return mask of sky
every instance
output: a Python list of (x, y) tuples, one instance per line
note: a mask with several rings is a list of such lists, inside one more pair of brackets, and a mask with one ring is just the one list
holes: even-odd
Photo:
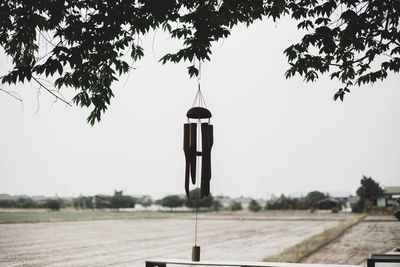
[[(301, 38), (301, 34), (293, 23), (285, 19), (276, 23), (266, 20), (247, 27), (240, 26), (232, 30), (232, 35), (223, 41), (214, 44), (211, 61), (202, 64), (201, 87), (207, 106), (213, 115), (211, 122), (214, 126), (214, 144), (212, 152), (212, 170), (211, 191), (212, 195), (246, 196), (257, 198), (266, 198), (275, 195), (316, 190), (324, 192), (342, 191), (354, 194), (363, 175), (370, 176), (383, 186), (400, 186), (400, 104), (399, 75), (391, 75), (383, 82), (354, 88), (343, 103), (331, 100), (340, 84), (323, 76), (315, 83), (305, 83), (300, 76), (287, 80), (283, 77), (288, 65), (283, 50)], [(60, 102), (53, 103), (54, 99), (33, 83), (0, 86), (0, 88), (18, 92), (23, 100), (23, 105), (0, 90), (0, 193), (55, 196), (72, 196), (98, 194), (111, 194), (116, 190), (122, 190), (127, 194), (141, 195), (146, 194), (158, 198), (168, 194), (184, 194), (183, 124), (196, 94), (198, 80), (189, 78), (186, 69), (189, 63), (163, 65), (157, 61), (166, 53), (178, 50), (181, 43), (171, 39), (160, 30), (149, 34), (141, 39), (146, 55), (143, 60), (134, 64), (135, 69), (112, 86), (116, 96), (100, 123), (92, 127), (85, 122), (90, 111), (75, 106), (68, 107)], [(10, 69), (10, 59), (3, 54), (0, 58), (0, 76)], [(74, 96), (75, 90), (64, 88), (61, 93), (69, 100)]]

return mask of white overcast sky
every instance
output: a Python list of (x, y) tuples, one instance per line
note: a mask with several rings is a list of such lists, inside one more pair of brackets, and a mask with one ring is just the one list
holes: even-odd
[[(256, 23), (248, 28), (241, 26), (233, 30), (229, 38), (214, 45), (211, 61), (203, 64), (201, 85), (207, 105), (213, 114), (215, 140), (212, 155), (213, 176), (210, 191), (215, 195), (266, 197), (272, 194), (303, 192), (314, 190), (355, 192), (363, 174), (372, 177), (382, 185), (400, 185), (400, 75), (392, 75), (384, 82), (354, 88), (343, 103), (333, 101), (332, 97), (339, 84), (324, 77), (314, 83), (305, 83), (298, 77), (285, 81), (284, 74), (288, 66), (283, 50), (302, 36), (293, 23), (283, 20), (277, 23), (266, 21)], [(76, 107), (68, 108), (58, 102), (51, 108), (53, 99), (43, 90), (37, 99), (37, 85), (28, 83), (11, 86), (1, 85), (3, 89), (17, 91), (24, 100), (23, 111), (19, 102), (0, 91), (0, 193), (55, 196), (104, 193), (112, 194), (115, 189), (131, 194), (149, 194), (155, 197), (184, 193), (184, 156), (182, 148), (182, 133), (186, 112), (191, 106), (197, 87), (195, 79), (189, 79), (186, 70), (189, 63), (160, 65), (157, 60), (167, 52), (175, 51), (180, 47), (160, 30), (142, 39), (146, 57), (135, 65), (136, 69), (112, 86), (116, 96), (100, 124), (92, 127), (85, 122), (89, 111)], [(7, 73), (10, 59), (0, 56), (0, 75)], [(70, 99), (74, 94), (73, 89), (63, 89), (63, 94)]]

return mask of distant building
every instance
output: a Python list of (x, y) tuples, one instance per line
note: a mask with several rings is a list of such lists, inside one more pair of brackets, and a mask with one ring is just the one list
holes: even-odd
[(377, 205), (378, 207), (395, 206), (399, 206), (398, 199), (400, 199), (400, 186), (386, 186), (385, 188), (384, 186), (384, 191), (383, 196), (379, 197), (377, 200)]
[(248, 207), (252, 199), (253, 198), (243, 197), (239, 197), (241, 198), (236, 198), (232, 200), (235, 202), (241, 203), (243, 209), (248, 209)]
[(343, 212), (351, 212), (352, 210), (352, 208), (351, 208), (353, 204), (357, 204), (359, 202), (360, 198), (359, 196), (352, 196), (348, 198), (345, 203), (344, 207), (342, 209)]
[(321, 210), (330, 210), (335, 207), (339, 207), (339, 202), (336, 200), (331, 198), (328, 198), (320, 200), (316, 203), (318, 203), (318, 209)]
[(233, 200), (231, 198), (227, 197), (220, 197), (216, 196), (218, 197), (214, 197), (214, 200), (219, 201), (222, 206), (223, 207), (228, 208), (232, 202)]
[[(93, 205), (97, 208), (110, 208), (111, 206), (110, 197), (106, 195), (95, 195), (93, 198)], [(96, 197), (99, 200), (97, 201), (96, 202)]]
[(9, 200), (14, 198), (10, 195), (8, 194), (7, 194), (0, 194), (0, 200)]
[[(218, 197), (214, 197), (214, 200), (219, 201), (224, 208), (228, 208), (235, 202), (239, 203), (241, 204), (243, 209), (248, 209), (250, 203), (252, 199), (253, 198), (246, 197), (232, 198), (226, 197), (222, 197), (216, 196)], [(263, 199), (255, 199), (255, 200), (261, 207), (265, 206), (265, 200)]]

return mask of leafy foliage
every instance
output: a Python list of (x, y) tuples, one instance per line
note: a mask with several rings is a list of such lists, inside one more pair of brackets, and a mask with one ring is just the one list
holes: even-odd
[(231, 203), (230, 207), (231, 211), (236, 211), (243, 210), (242, 204), (239, 202), (234, 201), (234, 202)]
[(150, 196), (146, 195), (147, 196), (143, 196), (138, 199), (137, 198), (137, 203), (142, 205), (142, 206), (146, 208), (152, 205), (153, 204), (153, 200), (152, 199)]
[(177, 195), (169, 195), (161, 199), (160, 203), (163, 207), (167, 207), (172, 209), (174, 208), (181, 207), (184, 203), (186, 201)]
[(366, 211), (368, 211), (372, 208), (372, 204), (374, 200), (383, 195), (383, 190), (376, 181), (375, 181), (370, 177), (366, 177), (364, 174), (360, 182), (361, 186), (358, 188), (356, 192), (360, 199), (358, 202), (353, 204), (351, 208), (352, 208), (352, 212), (356, 212), (358, 213)]
[(249, 204), (249, 207), (248, 207), (250, 211), (252, 211), (256, 212), (261, 210), (261, 206), (258, 203), (258, 202), (253, 199), (252, 199)]
[(313, 191), (308, 193), (305, 199), (306, 200), (306, 204), (307, 208), (317, 208), (318, 204), (318, 201), (323, 199), (327, 197), (324, 193), (317, 191)]
[[(286, 14), (299, 21), (298, 28), (308, 30), (300, 42), (291, 46), (284, 51), (291, 66), (286, 73), (287, 78), (299, 73), (307, 81), (318, 80), (319, 74), (330, 73), (330, 78), (339, 80), (345, 85), (335, 94), (334, 99), (343, 99), (350, 87), (385, 79), (390, 71), (398, 73), (400, 66), (400, 43), (399, 24), (400, 2), (388, 0), (265, 0), (156, 0), (152, 1), (140, 0), (126, 0), (114, 1), (98, 0), (88, 1), (66, 0), (40, 0), (36, 1), (13, 0), (0, 2), (0, 43), (6, 54), (12, 58), (13, 68), (9, 73), (1, 77), (1, 82), (12, 84), (33, 80), (57, 98), (56, 91), (40, 82), (40, 77), (55, 77), (54, 87), (58, 90), (63, 87), (71, 87), (78, 91), (72, 101), (77, 105), (92, 109), (87, 121), (93, 124), (101, 119), (101, 114), (105, 112), (113, 96), (112, 83), (121, 75), (130, 71), (133, 63), (141, 59), (144, 54), (139, 37), (146, 34), (152, 29), (161, 29), (168, 32), (172, 38), (183, 40), (183, 47), (177, 51), (164, 55), (160, 60), (163, 64), (170, 62), (192, 61), (196, 58), (201, 61), (210, 60), (212, 43), (230, 35), (230, 30), (240, 22), (250, 26), (254, 21), (266, 18), (278, 19)], [(198, 70), (191, 63), (188, 67), (188, 72), (191, 77), (198, 75)], [(371, 64), (378, 60), (380, 64)]]
[(283, 193), (279, 198), (272, 200), (267, 201), (266, 206), (265, 208), (268, 210), (281, 210), (294, 209), (298, 209), (297, 200), (298, 199), (293, 199), (289, 197), (286, 197)]
[(51, 199), (47, 199), (44, 206), (47, 208), (51, 209), (52, 211), (56, 211), (60, 210), (60, 209), (65, 207), (65, 205), (63, 199), (59, 198), (53, 198)]
[(187, 207), (192, 208), (197, 208), (195, 207), (204, 208), (210, 208), (214, 203), (214, 199), (211, 193), (207, 196), (200, 199), (200, 189), (196, 188), (189, 192), (189, 196), (186, 201), (185, 204)]
[(214, 211), (220, 211), (223, 207), (220, 201), (216, 200), (214, 200), (212, 204), (211, 209)]
[(351, 207), (351, 211), (354, 213), (361, 213), (365, 210), (366, 206), (365, 200), (363, 199), (361, 199), (357, 202), (352, 204)]
[(0, 207), (3, 208), (27, 208), (25, 209), (32, 208), (42, 208), (45, 206), (44, 205), (30, 198), (25, 198), (21, 197), (23, 198), (13, 199), (4, 199), (0, 200)]
[(297, 28), (308, 30), (300, 42), (291, 46), (284, 51), (291, 66), (286, 73), (287, 78), (297, 74), (303, 76), (306, 81), (313, 81), (318, 79), (318, 73), (330, 72), (330, 79), (338, 79), (344, 86), (338, 90), (334, 97), (343, 101), (344, 95), (349, 92), (351, 86), (372, 83), (386, 78), (389, 71), (399, 73), (400, 65), (400, 31), (399, 27), (400, 7), (400, 1), (380, 0), (327, 0), (323, 1), (309, 0), (302, 0), (298, 1), (288, 1), (288, 7), (293, 18), (300, 21)]
[(363, 176), (360, 182), (361, 186), (357, 189), (357, 195), (362, 199), (372, 200), (377, 198), (383, 195), (383, 190), (376, 181), (375, 181), (370, 177)]
[(6, 199), (0, 200), (0, 207), (3, 208), (22, 208), (26, 209), (39, 208), (47, 208), (56, 211), (60, 210), (61, 208), (65, 208), (66, 205), (64, 200), (60, 198), (49, 198), (44, 201), (37, 201), (30, 198), (29, 198), (21, 197), (23, 198), (13, 199)]
[(110, 200), (112, 209), (113, 208), (134, 208), (135, 206), (135, 199), (132, 197), (131, 196), (123, 195), (123, 191), (115, 191), (113, 196), (112, 196)]

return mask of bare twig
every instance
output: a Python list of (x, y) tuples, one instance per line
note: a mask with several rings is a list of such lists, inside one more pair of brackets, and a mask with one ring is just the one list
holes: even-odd
[(56, 97), (54, 101), (53, 101), (49, 110), (49, 112), (50, 114), (54, 105), (57, 101), (57, 99)]
[(155, 60), (156, 56), (154, 46), (156, 36), (157, 30), (154, 30), (154, 33), (152, 41), (152, 47), (153, 57)]
[(38, 31), (39, 33), (42, 37), (43, 38), (50, 44), (54, 47), (56, 47), (56, 45), (54, 44), (44, 36), (44, 35), (39, 29)]
[[(50, 89), (50, 91), (54, 92), (54, 93), (59, 95), (61, 99), (64, 99), (62, 100), (66, 101), (64, 96), (62, 95), (58, 89)], [(57, 98), (56, 99), (57, 101)]]
[(129, 69), (127, 77), (124, 83), (123, 88), (125, 87), (129, 79), (131, 72), (131, 70), (136, 70), (135, 66), (134, 68), (133, 66), (134, 62), (132, 62), (132, 63), (129, 67)]
[(38, 79), (33, 76), (32, 77), (33, 81), (34, 80), (43, 88), (56, 98), (63, 102), (69, 106), (72, 106), (71, 103), (68, 102), (57, 95), (53, 92), (54, 91), (50, 89), (43, 85)]
[(8, 91), (4, 89), (0, 88), (0, 91), (2, 91), (9, 95), (17, 100), (21, 102), (22, 102), (24, 101), (20, 98), (19, 94), (13, 91)]
[(19, 94), (17, 92), (13, 91), (8, 91), (4, 89), (0, 88), (0, 91), (2, 91), (19, 101), (20, 101), (22, 110), (23, 113), (24, 110), (23, 101)]
[(37, 96), (36, 94), (37, 100), (37, 109), (35, 113), (33, 114), (35, 115), (39, 112), (40, 106), (40, 102), (39, 98), (40, 92), (41, 87), (39, 85), (39, 88), (37, 90)]

